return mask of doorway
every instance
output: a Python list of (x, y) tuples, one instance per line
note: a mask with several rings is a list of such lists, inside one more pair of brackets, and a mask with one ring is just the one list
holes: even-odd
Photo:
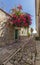
[(15, 33), (15, 39), (18, 39), (18, 30), (16, 28)]

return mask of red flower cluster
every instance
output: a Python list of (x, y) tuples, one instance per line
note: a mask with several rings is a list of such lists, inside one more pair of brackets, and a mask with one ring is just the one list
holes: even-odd
[[(30, 24), (31, 26), (31, 15), (26, 13), (21, 12), (21, 13), (18, 11), (17, 11), (13, 14), (12, 15), (12, 19), (11, 17), (10, 21), (14, 26), (21, 27), (29, 27)], [(20, 11), (22, 8), (22, 6), (20, 5), (17, 7)], [(19, 15), (19, 13), (20, 13), (20, 14)], [(18, 14), (18, 15), (17, 16), (17, 14)]]

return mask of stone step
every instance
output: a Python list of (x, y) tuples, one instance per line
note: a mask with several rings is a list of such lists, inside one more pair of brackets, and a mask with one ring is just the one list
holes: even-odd
[(9, 62), (5, 65), (12, 65), (14, 65)]
[(5, 58), (6, 60), (6, 56), (7, 57), (11, 54), (8, 53), (4, 53), (6, 54), (1, 55), (1, 59), (3, 62)]
[[(15, 63), (15, 65), (20, 65), (21, 62), (20, 63), (16, 64), (19, 61), (22, 59), (24, 61), (26, 59), (27, 56), (27, 59), (29, 58), (29, 61), (31, 57), (30, 56), (31, 56), (30, 52), (31, 52), (31, 49), (32, 51), (35, 50), (35, 45), (34, 42), (30, 40), (30, 41), (28, 40), (28, 42), (23, 40), (22, 42), (21, 48), (20, 46), (19, 43), (17, 44), (16, 46), (15, 45), (13, 45), (13, 49), (12, 52), (10, 52), (8, 51), (8, 55), (7, 56), (4, 54), (4, 57), (2, 57), (3, 59), (2, 60), (3, 60), (3, 63), (6, 64), (6, 63), (9, 63), (10, 64), (10, 59), (15, 57), (16, 60), (15, 61), (14, 63)], [(34, 56), (35, 52), (34, 52), (34, 55), (33, 52), (32, 52), (32, 55)], [(21, 54), (20, 53), (22, 53), (22, 56), (23, 58), (20, 58), (21, 57)], [(25, 53), (26, 57), (24, 56), (24, 53)], [(26, 61), (25, 62), (23, 62), (24, 64), (23, 65), (25, 64)], [(30, 47), (34, 47), (30, 49)], [(16, 48), (16, 51), (15, 51), (15, 48)], [(26, 53), (27, 53), (28, 55), (26, 55)], [(15, 57), (15, 55), (17, 56)], [(18, 58), (16, 59), (16, 57)], [(13, 62), (12, 60), (11, 62)], [(31, 63), (31, 61), (29, 63)], [(19, 51), (22, 50), (22, 51)], [(5, 59), (4, 59), (5, 56)], [(26, 46), (24, 47), (24, 46)], [(25, 47), (27, 47), (25, 48)], [(6, 48), (8, 50), (8, 49)], [(27, 49), (29, 49), (27, 50)], [(27, 52), (25, 53), (25, 52)], [(15, 43), (16, 44), (16, 43)], [(32, 44), (32, 45), (31, 44)], [(33, 44), (34, 44), (34, 45)], [(18, 45), (18, 46), (17, 45)], [(19, 47), (18, 46), (19, 46)], [(17, 47), (17, 48), (16, 47)], [(15, 52), (14, 52), (15, 51)], [(10, 54), (11, 54), (11, 55)], [(30, 55), (29, 55), (30, 54)], [(10, 55), (10, 56), (9, 55)], [(33, 61), (34, 62), (34, 61)], [(11, 64), (12, 64), (12, 63)], [(21, 65), (22, 65), (22, 64)]]
[(36, 65), (40, 65), (40, 61), (36, 61)]
[(39, 61), (40, 61), (40, 57), (36, 57), (36, 60)]

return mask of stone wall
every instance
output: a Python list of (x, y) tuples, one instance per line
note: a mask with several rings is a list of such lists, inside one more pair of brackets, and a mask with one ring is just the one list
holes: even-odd
[(0, 11), (0, 46), (1, 46), (12, 43), (14, 40), (14, 32), (15, 34), (14, 29), (12, 26), (8, 26), (8, 28), (6, 24), (8, 21), (7, 21), (9, 17), (9, 16), (5, 14), (7, 13), (4, 13), (1, 9)]
[(15, 34), (15, 30), (13, 26), (9, 25), (8, 27), (5, 27), (4, 35), (6, 44), (12, 44), (10, 43), (14, 42), (15, 38), (14, 40)]
[(6, 25), (4, 29), (3, 37), (0, 37), (0, 46), (4, 46), (4, 45), (13, 43), (15, 40), (15, 29), (11, 26), (6, 27)]

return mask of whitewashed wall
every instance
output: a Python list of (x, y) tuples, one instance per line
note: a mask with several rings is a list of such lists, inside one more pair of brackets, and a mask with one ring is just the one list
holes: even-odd
[(31, 35), (31, 30), (30, 26), (28, 30), (28, 28), (24, 28), (24, 27), (20, 29), (19, 34), (21, 36), (28, 36), (27, 29)]
[(20, 32), (19, 30), (19, 35), (22, 36), (27, 36), (27, 28), (21, 28)]

